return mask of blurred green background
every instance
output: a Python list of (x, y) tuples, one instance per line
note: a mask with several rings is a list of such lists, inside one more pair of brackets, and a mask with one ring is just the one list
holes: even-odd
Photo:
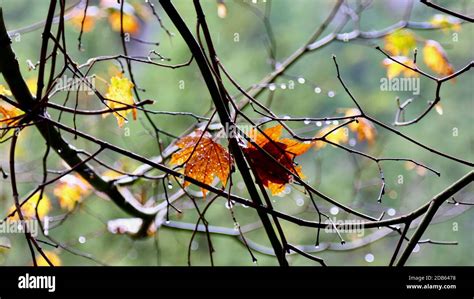
[[(441, 172), (441, 177), (414, 169), (407, 169), (405, 162), (386, 162), (382, 163), (387, 185), (387, 192), (381, 204), (376, 203), (380, 182), (376, 163), (330, 146), (318, 151), (310, 151), (297, 159), (308, 182), (322, 192), (377, 218), (382, 211), (391, 211), (385, 217), (399, 216), (420, 206), (469, 171), (468, 167), (433, 154), (381, 128), (377, 128), (377, 141), (371, 148), (365, 143), (356, 143), (355, 148), (376, 156), (410, 158), (423, 163)], [(291, 77), (280, 77), (275, 91), (265, 91), (259, 98), (264, 104), (273, 92), (271, 109), (280, 116), (305, 117), (320, 117), (337, 115), (337, 108), (352, 108), (352, 102), (338, 82), (331, 55), (336, 54), (344, 80), (367, 113), (386, 123), (392, 123), (396, 110), (396, 96), (403, 101), (411, 97), (415, 100), (406, 112), (408, 119), (420, 113), (435, 93), (435, 83), (421, 77), (421, 95), (414, 95), (410, 92), (389, 92), (380, 90), (380, 79), (386, 76), (382, 55), (368, 41), (355, 40), (346, 43), (337, 41), (304, 57), (286, 73)], [(186, 265), (188, 245), (191, 249), (192, 265), (209, 265), (207, 235), (199, 232), (190, 247), (191, 231), (160, 227), (155, 235), (143, 240), (134, 240), (129, 237), (108, 232), (107, 220), (128, 217), (111, 202), (94, 193), (85, 199), (78, 210), (60, 226), (50, 231), (51, 236), (66, 245), (89, 254), (108, 265)], [(207, 0), (202, 3), (220, 60), (243, 88), (258, 82), (271, 71), (265, 44), (266, 35), (263, 23), (253, 10), (264, 11), (267, 4), (262, 1), (225, 1), (228, 11), (226, 18), (218, 18), (216, 1)], [(473, 94), (474, 75), (472, 71), (457, 78), (455, 83), (443, 84), (441, 95), (444, 114), (430, 112), (419, 124), (399, 129), (404, 133), (445, 153), (472, 161), (474, 140), (472, 132)], [(185, 111), (204, 115), (213, 104), (194, 61), (189, 67), (172, 70), (144, 64), (133, 64), (133, 70), (143, 99), (150, 98), (156, 101), (150, 110)], [(438, 222), (430, 226), (422, 239), (458, 241), (458, 246), (422, 244), (409, 260), (407, 265), (474, 265), (474, 213), (468, 206), (447, 205), (440, 212)], [(329, 13), (335, 1), (311, 0), (286, 1), (276, 0), (271, 2), (270, 22), (275, 36), (277, 60), (281, 62), (303, 44)], [(127, 123), (124, 128), (119, 128), (113, 116), (77, 116), (78, 129), (144, 156), (153, 157), (159, 154), (155, 138), (150, 135), (150, 125), (140, 111), (138, 120)], [(151, 15), (141, 14), (139, 39), (161, 43), (158, 47), (131, 42), (127, 45), (133, 55), (147, 56), (152, 49), (171, 59), (170, 64), (182, 63), (190, 59), (190, 53), (177, 31), (157, 3), (157, 11), (164, 23), (176, 35), (170, 39)], [(119, 32), (112, 30), (105, 16), (96, 22), (94, 29), (83, 36), (84, 51), (79, 51), (77, 45), (78, 30), (69, 21), (66, 27), (69, 56), (80, 65), (93, 56), (122, 54)], [(387, 265), (398, 240), (397, 235), (391, 234), (367, 245), (349, 250), (322, 250), (315, 254), (325, 259), (327, 265)], [(17, 163), (20, 195), (25, 196), (41, 179), (41, 160), (45, 149), (44, 141), (33, 126), (21, 134)], [(442, 44), (455, 71), (472, 61), (473, 25), (463, 24), (460, 32), (436, 30), (413, 30), (420, 39), (434, 39)], [(45, 18), (49, 1), (1, 0), (8, 30), (22, 28)], [(400, 20), (407, 1), (375, 1), (361, 16), (361, 30), (368, 31), (382, 29)], [(254, 265), (245, 247), (236, 237), (212, 234), (215, 265)], [(41, 29), (23, 35), (11, 44), (17, 55), (25, 78), (36, 78), (38, 71), (28, 70), (27, 59), (36, 62), (39, 58)], [(274, 197), (275, 208), (317, 222), (317, 217), (301, 187), (294, 186), (281, 197)], [(0, 251), (0, 265), (31, 265), (31, 258), (23, 235), (2, 235), (10, 240), (12, 249)], [(152, 115), (153, 120), (159, 128), (178, 136), (195, 121), (192, 117), (180, 116)], [(206, 214), (209, 224), (234, 229), (234, 222), (224, 199), (217, 199)], [(314, 229), (304, 228), (282, 221), (290, 243), (314, 247), (316, 233)], [(105, 150), (99, 159), (132, 172), (140, 164)], [(157, 201), (162, 202), (163, 189), (161, 184), (140, 181), (130, 190), (135, 194), (157, 195)], [(197, 215), (189, 199), (183, 198), (180, 206), (185, 213), (179, 216), (171, 209), (171, 220), (195, 224)], [(45, 249), (59, 253), (63, 265), (98, 265), (91, 260), (45, 245)], [(0, 215), (4, 217), (13, 202), (9, 180), (1, 179), (0, 184)], [(191, 1), (173, 1), (191, 30), (195, 30), (196, 17)], [(258, 222), (258, 215), (252, 210), (237, 204), (234, 208), (236, 218), (241, 227)], [(107, 81), (119, 67), (115, 61), (98, 63), (91, 72)], [(411, 20), (425, 22), (438, 12), (415, 2)], [(269, 242), (261, 228), (244, 234), (250, 243), (269, 248)], [(311, 137), (320, 129), (315, 122), (305, 123), (289, 123), (297, 132)], [(101, 109), (101, 104), (96, 97), (80, 93), (78, 106), (83, 109)], [(315, 200), (332, 217), (339, 219), (354, 219), (319, 199)], [(275, 257), (253, 250), (259, 265), (278, 265)], [(97, 147), (83, 140), (64, 134), (74, 146), (93, 152)], [(53, 185), (45, 189), (54, 206), (49, 216), (63, 215), (53, 192)], [(472, 1), (439, 2), (455, 10), (472, 9)], [(8, 142), (0, 144), (0, 165), (8, 171)], [(300, 256), (292, 255), (287, 258), (291, 265), (319, 265)], [(460, 201), (472, 202), (474, 188), (469, 186), (455, 198)], [(239, 177), (235, 175), (233, 191), (242, 196), (248, 196)], [(321, 242), (338, 244), (337, 234), (322, 232)], [(49, 168), (59, 170), (65, 167), (55, 154), (51, 154)], [(51, 101), (63, 103), (66, 92), (60, 92)], [(107, 86), (97, 79), (96, 87), (105, 94)], [(247, 107), (245, 111), (254, 120), (260, 116)], [(343, 236), (348, 242), (358, 239), (355, 235), (348, 234)], [(72, 125), (72, 116), (64, 114), (62, 120)], [(280, 84), (292, 85), (292, 79), (295, 89), (281, 89)], [(136, 5), (147, 7), (143, 1), (128, 1)], [(161, 135), (165, 147), (172, 139)], [(207, 200), (198, 200), (199, 207), (205, 208)], [(169, 192), (174, 192), (180, 188), (175, 182)], [(227, 84), (232, 94), (237, 94), (237, 89)], [(375, 44), (383, 46), (383, 40), (372, 40)], [(56, 119), (58, 112), (50, 109), (50, 114)], [(365, 230), (365, 237), (378, 230)], [(350, 21), (343, 32), (352, 30)], [(296, 78), (304, 78), (303, 84), (297, 82)], [(331, 32), (334, 22), (324, 34)], [(90, 1), (92, 5), (99, 5), (98, 1)], [(357, 1), (347, 1), (353, 7)], [(398, 183), (401, 174), (404, 183)], [(101, 173), (104, 167), (96, 166)]]

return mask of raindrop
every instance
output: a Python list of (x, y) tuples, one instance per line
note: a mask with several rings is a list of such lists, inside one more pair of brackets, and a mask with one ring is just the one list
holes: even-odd
[(308, 125), (312, 122), (310, 120), (306, 119), (305, 118), (304, 123), (306, 125)]
[(170, 220), (166, 220), (165, 222), (166, 224), (170, 224)]
[(80, 236), (78, 239), (78, 242), (82, 244), (84, 244), (86, 242), (86, 238), (84, 236)]
[(331, 98), (335, 96), (335, 92), (333, 91), (329, 91), (328, 94), (329, 97)]
[(234, 230), (238, 231), (240, 226), (238, 222), (235, 222), (234, 225)]
[(196, 251), (199, 247), (199, 243), (193, 240), (191, 244), (191, 250)]
[(321, 127), (322, 126), (322, 122), (321, 121), (317, 121), (316, 124), (316, 126)]
[(168, 189), (172, 189), (173, 188), (173, 184), (170, 182), (168, 182)]
[(227, 200), (225, 203), (225, 207), (228, 209), (230, 209), (234, 206), (233, 205), (232, 201)]
[(334, 126), (335, 124), (336, 126), (339, 125), (339, 121), (335, 120), (332, 122)]
[(352, 138), (349, 140), (349, 145), (352, 147), (356, 145), (357, 141), (356, 143), (356, 139)]
[(339, 212), (339, 208), (335, 206), (334, 206), (330, 209), (330, 213), (333, 215), (337, 215)]
[(270, 84), (268, 87), (270, 91), (275, 91), (276, 89), (276, 88), (275, 84)]
[(372, 263), (373, 262), (375, 258), (373, 254), (369, 253), (365, 255), (365, 261), (369, 263)]
[(284, 119), (288, 120), (286, 119), (291, 119), (291, 117), (287, 115), (286, 115), (282, 118)]
[(300, 77), (297, 79), (298, 83), (303, 84), (305, 83), (305, 79), (302, 77)]
[(303, 198), (299, 197), (295, 200), (297, 206), (301, 207), (302, 206), (304, 205), (305, 201)]
[(284, 90), (285, 89), (287, 88), (286, 84), (284, 83), (283, 82), (280, 86), (280, 88)]
[(316, 87), (315, 89), (314, 87), (314, 92), (318, 94), (321, 93), (321, 88), (320, 87)]
[(325, 124), (327, 125), (331, 124), (331, 121), (326, 121)]
[(390, 216), (394, 216), (396, 214), (396, 210), (392, 208), (391, 208), (387, 210), (387, 214)]

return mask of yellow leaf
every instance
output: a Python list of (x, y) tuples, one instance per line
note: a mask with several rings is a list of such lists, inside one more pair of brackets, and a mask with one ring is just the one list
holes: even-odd
[[(60, 258), (56, 253), (52, 251), (44, 250), (43, 252), (51, 263), (54, 265), (52, 266), (61, 266), (62, 264), (62, 262)], [(40, 254), (39, 253), (36, 257), (36, 261), (38, 266), (44, 266), (42, 267), (49, 266), (49, 265), (45, 258)]]
[[(12, 126), (13, 126), (18, 122), (21, 117), (19, 116), (23, 115), (23, 111), (13, 106), (8, 103), (1, 101), (0, 102), (0, 127), (2, 128), (6, 128)], [(0, 141), (4, 139), (4, 138), (8, 138), (14, 132), (11, 130), (1, 130), (0, 133)]]
[[(418, 77), (419, 75), (418, 73), (388, 58), (387, 58), (383, 60), (383, 64), (387, 69), (387, 75), (388, 79), (391, 79), (401, 74), (405, 77)], [(412, 68), (416, 68), (416, 66), (413, 61), (406, 57), (402, 56), (397, 56), (392, 58)]]
[[(44, 194), (40, 201), (40, 193), (39, 191), (33, 195), (21, 208), (22, 214), (25, 219), (36, 219), (36, 214), (35, 210), (37, 205), (38, 215), (41, 220), (48, 214), (51, 208), (51, 202), (49, 198)], [(8, 214), (15, 212), (11, 219), (14, 220), (19, 220), (19, 216), (14, 203), (9, 210)]]
[[(348, 125), (349, 129), (357, 134), (357, 140), (361, 141), (365, 140), (371, 145), (375, 142), (376, 130), (371, 122), (364, 118), (359, 118), (353, 122)], [(353, 108), (346, 110), (345, 116), (349, 117), (350, 116), (360, 115), (360, 110)]]
[(64, 209), (68, 211), (72, 211), (77, 203), (81, 202), (84, 197), (90, 194), (90, 185), (82, 177), (75, 175), (66, 175), (59, 180), (59, 184), (55, 186), (53, 193), (58, 199), (58, 201), (62, 209)]
[(456, 31), (460, 31), (461, 29), (460, 21), (453, 17), (440, 14), (436, 14), (429, 21), (432, 25), (442, 29), (442, 31), (446, 33), (450, 30)]
[[(107, 104), (111, 109), (115, 109), (129, 106), (134, 104), (132, 90), (134, 86), (132, 82), (131, 82), (120, 74), (111, 78), (107, 93), (104, 96), (108, 99)], [(121, 127), (124, 125), (127, 114), (132, 110), (133, 119), (136, 120), (136, 108), (132, 108), (124, 110), (118, 111), (113, 113), (117, 120), (119, 127)], [(105, 117), (107, 114), (102, 115)]]
[(395, 56), (398, 55), (402, 55), (407, 56), (416, 46), (416, 38), (414, 34), (410, 31), (405, 29), (401, 29), (396, 31), (385, 37), (385, 48), (390, 54)]
[[(123, 29), (124, 33), (128, 33), (132, 35), (134, 35), (138, 33), (140, 29), (140, 25), (137, 17), (133, 15), (124, 12), (123, 15)], [(112, 11), (109, 15), (108, 20), (111, 26), (112, 30), (116, 31), (117, 32), (121, 32), (121, 26), (122, 22), (121, 17), (121, 12), (119, 11)]]
[(454, 73), (453, 67), (451, 65), (448, 61), (446, 53), (442, 47), (439, 43), (433, 40), (427, 40), (423, 49), (423, 56), (425, 64), (431, 69), (435, 72), (440, 75), (446, 76), (450, 75)]
[[(325, 138), (327, 140), (336, 144), (347, 143), (348, 141), (348, 135), (346, 129), (340, 127), (336, 130), (337, 125), (330, 125), (322, 129), (317, 133), (316, 137), (322, 137), (328, 134)], [(325, 147), (327, 142), (323, 141), (316, 141), (315, 144), (316, 149), (320, 149)], [(332, 132), (329, 134), (327, 133)]]
[(30, 78), (26, 80), (26, 82), (27, 86), (30, 92), (33, 96), (36, 96), (37, 88), (37, 78)]
[(102, 173), (102, 177), (106, 180), (113, 180), (122, 176), (124, 175), (116, 171), (109, 169)]
[(6, 88), (6, 87), (1, 84), (0, 85), (0, 95), (8, 96), (12, 96), (12, 95), (11, 91)]

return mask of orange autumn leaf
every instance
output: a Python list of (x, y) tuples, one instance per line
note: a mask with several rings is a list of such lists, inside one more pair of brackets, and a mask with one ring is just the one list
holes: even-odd
[[(277, 195), (283, 192), (287, 184), (292, 182), (294, 176), (304, 177), (301, 171), (301, 166), (295, 166), (294, 158), (306, 152), (313, 144), (309, 142), (301, 142), (289, 139), (280, 139), (282, 128), (280, 124), (263, 131), (263, 135), (255, 129), (250, 132), (250, 136), (256, 136), (252, 139), (256, 144), (273, 158), (268, 157), (265, 153), (250, 143), (248, 147), (243, 149), (249, 161), (250, 165), (255, 171), (262, 184), (270, 190), (272, 195)], [(285, 168), (280, 167), (274, 160), (279, 163)], [(287, 172), (284, 168), (290, 171), (291, 173)]]
[[(210, 133), (197, 130), (190, 134), (180, 139), (176, 144), (181, 150), (173, 154), (170, 163), (176, 165), (184, 165), (184, 174), (202, 183), (209, 185), (213, 182), (214, 178), (217, 176), (225, 188), (230, 171), (232, 161), (230, 155), (224, 147), (214, 141)], [(207, 189), (201, 188), (204, 195), (207, 193)], [(191, 182), (185, 181), (184, 186), (188, 186)]]
[(418, 77), (419, 75), (418, 73), (404, 66), (404, 65), (408, 66), (412, 68), (416, 68), (416, 66), (414, 62), (408, 58), (403, 56), (397, 56), (392, 58), (399, 62), (405, 64), (403, 65), (398, 63), (388, 58), (387, 58), (383, 60), (383, 64), (387, 69), (387, 75), (388, 79), (391, 79), (401, 74), (405, 77)]
[[(364, 118), (357, 118), (357, 121), (351, 122), (348, 126), (351, 131), (357, 133), (357, 140), (361, 141), (365, 140), (371, 145), (375, 142), (376, 130), (371, 122)], [(351, 116), (360, 115), (360, 111), (356, 108), (352, 108), (346, 110), (345, 116), (347, 117)]]
[[(133, 15), (129, 14), (123, 13), (123, 30), (125, 33), (129, 33), (133, 35), (137, 34), (138, 33), (140, 29), (140, 25), (137, 17)], [(116, 31), (117, 32), (121, 32), (122, 21), (121, 16), (121, 12), (119, 11), (114, 11), (109, 14), (108, 20), (111, 26), (112, 30)]]
[[(321, 137), (325, 136), (325, 139), (333, 143), (337, 144), (346, 143), (348, 142), (348, 138), (347, 129), (341, 127), (337, 128), (337, 125), (332, 124), (320, 130), (316, 135), (316, 137)], [(316, 149), (320, 149), (325, 147), (327, 143), (324, 141), (316, 141), (315, 143), (315, 147)]]
[[(62, 262), (59, 256), (59, 255), (52, 251), (44, 250), (43, 252), (46, 256), (53, 266), (61, 266), (62, 264)], [(44, 257), (40, 254), (39, 253), (36, 257), (37, 266), (41, 266), (45, 267), (50, 266), (49, 264)]]
[(0, 101), (0, 125), (2, 124), (11, 125), (19, 119), (19, 118), (23, 113), (21, 110), (13, 106), (8, 103), (2, 101), (1, 103)]
[(81, 31), (81, 26), (84, 33), (91, 32), (94, 28), (97, 20), (100, 16), (100, 9), (96, 6), (88, 6), (85, 17), (84, 16), (84, 8), (75, 8), (71, 14), (72, 15), (71, 20), (72, 24), (76, 30)]
[(437, 42), (433, 40), (427, 40), (423, 49), (423, 58), (426, 65), (432, 70), (436, 73), (440, 75), (446, 76), (450, 75), (454, 73), (454, 69), (448, 61), (446, 53), (441, 45)]
[(64, 209), (68, 211), (72, 211), (77, 203), (81, 202), (85, 196), (89, 195), (90, 191), (90, 185), (82, 177), (75, 175), (66, 175), (59, 180), (59, 184), (55, 187), (53, 193), (58, 199), (58, 201), (62, 209)]
[(123, 8), (120, 1), (112, 0), (100, 0), (100, 6), (108, 15), (108, 20), (110, 25), (113, 30), (117, 32), (121, 32), (122, 22), (122, 17), (121, 15), (123, 11), (123, 29), (124, 33), (128, 33), (132, 35), (137, 34), (140, 29), (140, 25), (139, 20), (137, 16), (137, 12), (133, 5), (127, 2), (123, 3)]
[[(114, 109), (126, 107), (134, 104), (133, 96), (132, 91), (134, 84), (120, 74), (115, 76), (111, 78), (107, 93), (105, 94), (105, 98), (110, 100), (106, 102), (109, 108)], [(113, 113), (117, 120), (119, 127), (123, 127), (127, 114), (132, 110), (133, 119), (136, 120), (137, 115), (136, 108), (132, 108), (128, 109), (114, 112)], [(107, 114), (104, 114), (103, 117), (107, 117)]]
[(411, 31), (404, 29), (398, 30), (390, 34), (385, 37), (385, 48), (390, 54), (395, 56), (398, 55), (402, 55), (407, 56), (416, 46), (416, 39), (415, 35)]
[[(42, 219), (48, 214), (52, 207), (50, 199), (44, 193), (40, 201), (40, 193), (39, 191), (33, 195), (27, 202), (23, 204), (21, 208), (22, 214), (25, 219), (36, 219), (36, 208), (37, 206), (38, 214), (39, 218)], [(13, 204), (10, 208), (8, 214), (15, 212), (11, 219), (14, 220), (19, 220), (19, 215), (16, 210), (16, 206)]]
[[(6, 128), (10, 126), (14, 126), (16, 122), (20, 119), (23, 114), (23, 111), (4, 101), (0, 99), (0, 128)], [(0, 141), (8, 136), (12, 135), (12, 130), (0, 130)], [(0, 95), (8, 96), (12, 95), (10, 91), (0, 84)]]

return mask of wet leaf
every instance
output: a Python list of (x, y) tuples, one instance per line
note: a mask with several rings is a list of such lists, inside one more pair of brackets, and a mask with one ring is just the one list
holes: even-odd
[[(129, 106), (134, 105), (134, 101), (133, 97), (132, 90), (134, 86), (132, 82), (121, 74), (111, 77), (107, 93), (105, 95), (106, 99), (111, 99), (106, 103), (111, 109), (115, 109)], [(133, 119), (136, 120), (137, 113), (135, 108), (131, 108), (124, 110), (118, 111), (113, 113), (117, 120), (119, 127), (123, 127), (126, 118), (128, 113), (132, 110)], [(108, 115), (105, 113), (104, 117)]]
[(243, 149), (249, 161), (251, 167), (254, 169), (262, 184), (270, 190), (272, 195), (276, 195), (280, 194), (285, 190), (286, 184), (291, 183), (295, 176), (303, 178), (304, 176), (301, 170), (301, 166), (296, 166), (294, 162), (294, 158), (304, 153), (314, 145), (310, 142), (301, 142), (289, 139), (280, 139), (282, 131), (282, 126), (278, 125), (264, 130), (262, 134), (255, 129), (250, 133), (255, 143), (283, 166), (292, 173), (289, 173), (263, 152), (250, 143), (247, 147)]
[[(230, 155), (224, 147), (214, 141), (210, 133), (197, 130), (189, 135), (179, 140), (176, 144), (181, 150), (172, 155), (170, 163), (174, 165), (184, 165), (184, 174), (205, 184), (210, 185), (217, 176), (225, 188), (230, 171), (232, 161)], [(208, 190), (201, 188), (205, 196)], [(191, 184), (185, 180), (184, 186)]]

